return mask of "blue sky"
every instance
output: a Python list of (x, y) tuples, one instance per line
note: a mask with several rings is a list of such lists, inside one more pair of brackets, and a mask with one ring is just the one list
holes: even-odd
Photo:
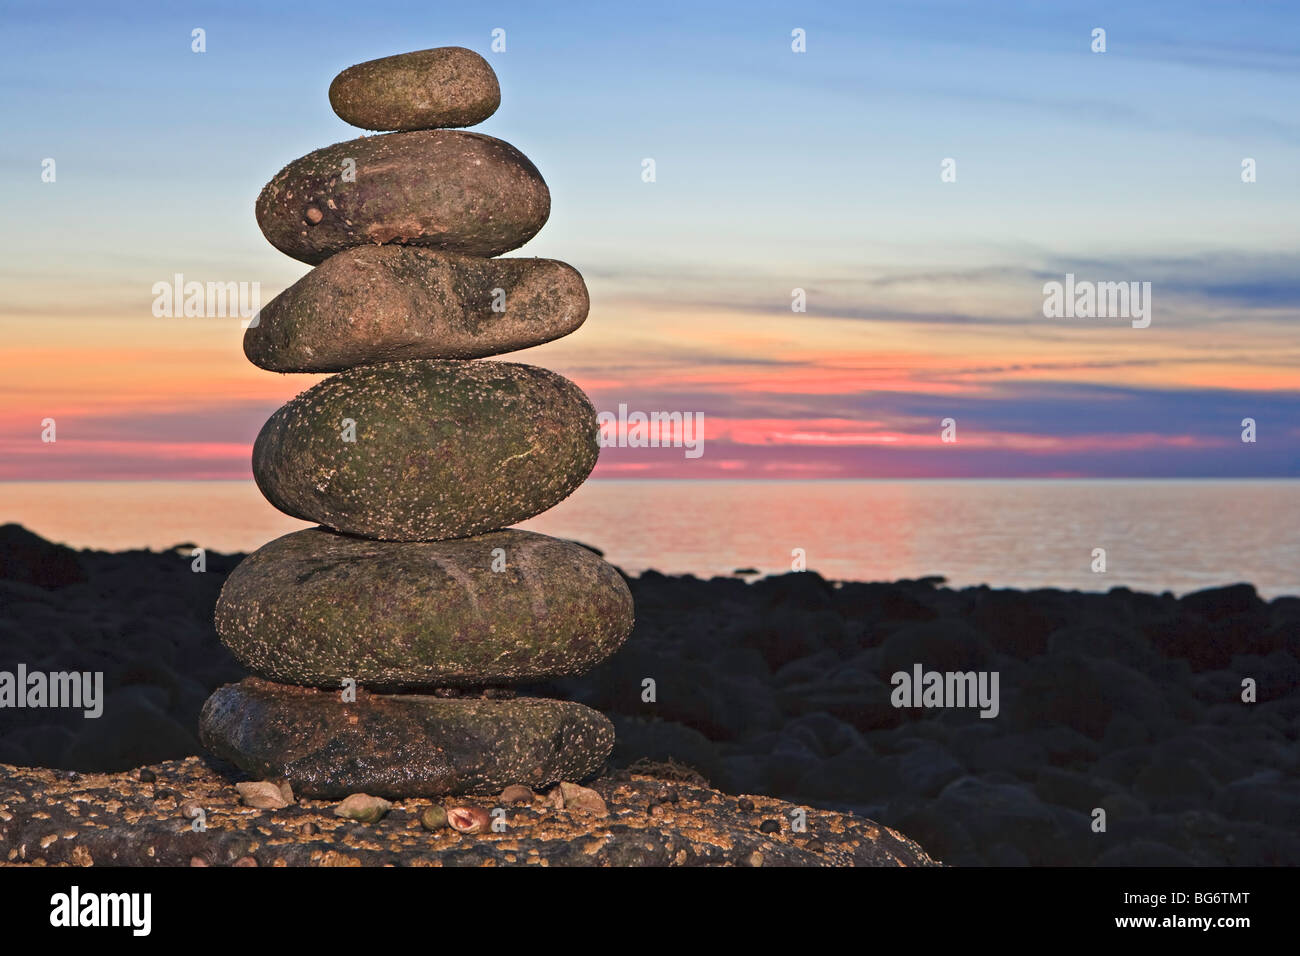
[[(1180, 431), (1216, 441), (1227, 427), (1195, 410), (1261, 407), (1276, 427), (1267, 474), (1296, 473), (1295, 395), (1300, 388), (1300, 272), (1300, 5), (1283, 3), (564, 3), (97, 4), (8, 2), (0, 35), (1, 208), (10, 227), (0, 239), (0, 270), (8, 295), (0, 319), (24, 330), (21, 345), (56, 363), (58, 339), (140, 350), (203, 352), (194, 385), (219, 397), (163, 431), (178, 436), (237, 398), (261, 414), (296, 389), (233, 385), (212, 370), (239, 359), (226, 335), (159, 329), (144, 313), (149, 285), (171, 275), (259, 280), (270, 295), (306, 270), (267, 246), (252, 217), (260, 186), (293, 157), (358, 134), (331, 113), (325, 91), (339, 69), (366, 59), (429, 46), (464, 45), (485, 54), (502, 81), (502, 107), (478, 130), (510, 140), (538, 164), (553, 192), (551, 222), (518, 254), (552, 256), (577, 265), (593, 290), (593, 318), (576, 337), (538, 353), (601, 399), (692, 402), (717, 418), (830, 420), (838, 407), (878, 408), (881, 432), (924, 434), (929, 411), (969, 379), (969, 367), (1061, 367), (1064, 378), (1009, 372), (961, 400), (989, 431), (1050, 434), (1062, 420), (1135, 435), (1167, 401), (1185, 412)], [(1090, 278), (1152, 281), (1158, 291), (1156, 331), (1142, 339), (1118, 327), (1045, 327), (1040, 313), (1042, 282), (1069, 272)], [(712, 366), (743, 366), (759, 381), (773, 366), (862, 367), (862, 386), (819, 397), (782, 382), (737, 397), (734, 377), (700, 373), (701, 356)], [(872, 379), (871, 346), (914, 372), (905, 402)], [(11, 384), (5, 395), (28, 417), (53, 401), (50, 392)], [(1208, 451), (1185, 466), (1189, 475), (1233, 469)], [(57, 158), (57, 188), (39, 183), (39, 161)], [(790, 289), (809, 291), (808, 316), (789, 313)], [(1092, 389), (1107, 394), (1114, 416), (1098, 422)], [(939, 182), (940, 161), (955, 158), (957, 182)], [(1240, 182), (1242, 158), (1257, 161), (1258, 182)], [(190, 30), (204, 28), (208, 52), (191, 53)], [(791, 52), (791, 29), (807, 31), (807, 53)], [(639, 180), (644, 157), (656, 160), (657, 182)], [(492, 29), (506, 30), (506, 52), (490, 52)], [(1106, 29), (1106, 53), (1089, 50), (1095, 27)], [(93, 408), (95, 395), (78, 393), (74, 408)], [(1002, 450), (1010, 473), (1023, 451)], [(139, 400), (166, 407), (162, 392)]]

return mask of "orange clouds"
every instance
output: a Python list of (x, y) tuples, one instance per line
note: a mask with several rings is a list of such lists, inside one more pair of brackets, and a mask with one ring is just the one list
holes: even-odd
[[(1217, 453), (1233, 448), (1235, 423), (1258, 408), (1262, 399), (1222, 400), (1209, 426), (1172, 405), (1165, 417), (1144, 415), (1134, 389), (1169, 396), (1184, 390), (1284, 397), (1300, 390), (1300, 350), (1283, 329), (1266, 324), (1250, 326), (1249, 349), (1225, 341), (1222, 325), (1179, 324), (1176, 316), (1142, 331), (1044, 323), (953, 325), (748, 313), (726, 309), (601, 302), (593, 282), (593, 315), (575, 335), (501, 360), (541, 364), (570, 376), (591, 395), (599, 412), (626, 403), (631, 409), (703, 414), (704, 457), (689, 461), (677, 449), (604, 448), (596, 474), (608, 477), (813, 477), (1014, 472), (1023, 465), (1065, 475), (1086, 472), (1094, 456), (1148, 458), (1154, 453)], [(320, 376), (267, 374), (243, 359), (239, 320), (10, 317), (6, 321), (6, 375), (0, 383), (0, 479), (248, 477), (251, 439), (274, 408), (319, 380)], [(939, 441), (940, 419), (949, 414), (959, 418), (958, 443), (947, 447)], [(58, 420), (58, 444), (40, 442), (41, 422), (49, 416)], [(670, 446), (681, 436), (674, 425), (660, 436)], [(1264, 434), (1280, 436), (1276, 411)]]

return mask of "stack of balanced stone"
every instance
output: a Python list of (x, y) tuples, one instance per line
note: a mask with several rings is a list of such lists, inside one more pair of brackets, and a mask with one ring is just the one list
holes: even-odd
[(331, 83), (330, 100), (339, 117), (362, 128), (388, 132), (323, 148), (289, 164), (262, 191), (256, 205), (258, 224), (274, 247), (316, 268), (268, 304), (245, 334), (245, 353), (257, 366), (279, 372), (335, 372), (279, 409), (262, 428), (253, 450), (253, 471), (260, 490), (280, 511), (321, 525), (271, 541), (240, 564), (225, 584), (214, 615), (221, 639), (255, 676), (218, 689), (204, 705), (200, 729), (203, 745), (255, 777), (286, 780), (302, 795), (325, 798), (360, 792), (389, 797), (495, 792), (510, 784), (539, 787), (592, 774), (613, 748), (613, 726), (604, 716), (575, 702), (518, 696), (514, 687), (583, 672), (616, 651), (632, 630), (632, 596), (618, 571), (578, 544), (507, 527), (545, 511), (573, 492), (589, 476), (598, 454), (598, 425), (592, 404), (572, 382), (542, 367), (479, 359), (543, 343), (571, 332), (584, 321), (590, 304), (581, 275), (563, 262), (537, 258), (491, 258), (528, 242), (549, 217), (550, 192), (534, 165), (515, 148), (490, 136), (447, 129), (481, 122), (500, 104), (499, 84), (488, 62), (468, 49), (441, 48), (379, 59), (346, 69)]

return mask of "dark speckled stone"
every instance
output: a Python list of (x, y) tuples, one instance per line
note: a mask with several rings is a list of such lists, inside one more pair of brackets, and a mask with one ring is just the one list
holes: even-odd
[(216, 607), (216, 629), (241, 663), (260, 676), (283, 682), (338, 689), (349, 678), (373, 690), (481, 686), (533, 682), (583, 672), (613, 653), (632, 631), (633, 601), (625, 581), (611, 565), (580, 545), (526, 531), (510, 530), (443, 542), (379, 542), (312, 528), (275, 539), (244, 560), (228, 577)]
[(265, 236), (279, 251), (313, 265), (344, 249), (367, 244), (401, 243), (478, 256), (494, 256), (523, 245), (544, 226), (550, 211), (550, 192), (536, 167), (512, 145), (482, 134), (445, 129), (383, 134), (340, 143), (317, 150), (288, 164), (264, 187), (256, 203), (257, 222)]
[[(319, 383), (280, 408), (263, 427), (253, 447), (253, 472), (259, 487), (271, 503), (288, 514), (348, 533), (384, 540), (415, 541), (463, 537), (506, 527), (545, 511), (569, 495), (590, 474), (599, 452), (596, 413), (578, 386), (552, 371), (521, 364), (483, 361), (413, 360), (349, 369)], [(343, 441), (344, 419), (355, 421), (355, 442)]]
[(373, 695), (360, 691), (356, 703), (342, 703), (339, 692), (305, 689), (251, 678), (217, 689), (205, 704), (200, 719), (200, 738), (206, 748), (258, 779), (286, 779), (299, 796), (334, 799), (358, 792), (391, 798), (467, 793), (495, 793), (512, 783), (538, 788), (557, 781), (583, 779), (598, 770), (613, 749), (614, 726), (600, 713), (574, 702), (535, 698), (503, 700), (446, 699), (417, 695)]

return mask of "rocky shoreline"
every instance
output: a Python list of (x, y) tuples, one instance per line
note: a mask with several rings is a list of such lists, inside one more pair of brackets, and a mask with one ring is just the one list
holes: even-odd
[[(808, 571), (757, 580), (668, 577), (650, 572), (628, 581), (638, 609), (634, 635), (613, 657), (581, 677), (560, 678), (526, 692), (578, 701), (609, 714), (618, 732), (611, 767), (671, 758), (697, 769), (713, 788), (858, 814), (904, 833), (934, 858), (953, 865), (1295, 865), (1300, 854), (1300, 598), (1261, 599), (1245, 584), (1178, 597), (1115, 589), (1108, 593), (944, 588), (938, 580), (836, 584)], [(196, 734), (199, 710), (212, 690), (246, 676), (215, 634), (211, 616), (224, 579), (243, 556), (207, 553), (205, 573), (193, 573), (190, 544), (168, 552), (71, 552), (11, 525), (0, 530), (0, 670), (103, 671), (103, 716), (90, 720), (73, 710), (0, 710), (0, 763), (81, 771), (120, 771), (202, 753)], [(996, 670), (1000, 675), (1000, 712), (988, 720), (969, 710), (893, 708), (889, 675), (919, 662), (939, 670)], [(1242, 702), (1245, 678), (1256, 681), (1256, 702)], [(1091, 829), (1096, 808), (1106, 810), (1106, 832)], [(654, 680), (654, 702), (643, 699), (646, 678)]]

